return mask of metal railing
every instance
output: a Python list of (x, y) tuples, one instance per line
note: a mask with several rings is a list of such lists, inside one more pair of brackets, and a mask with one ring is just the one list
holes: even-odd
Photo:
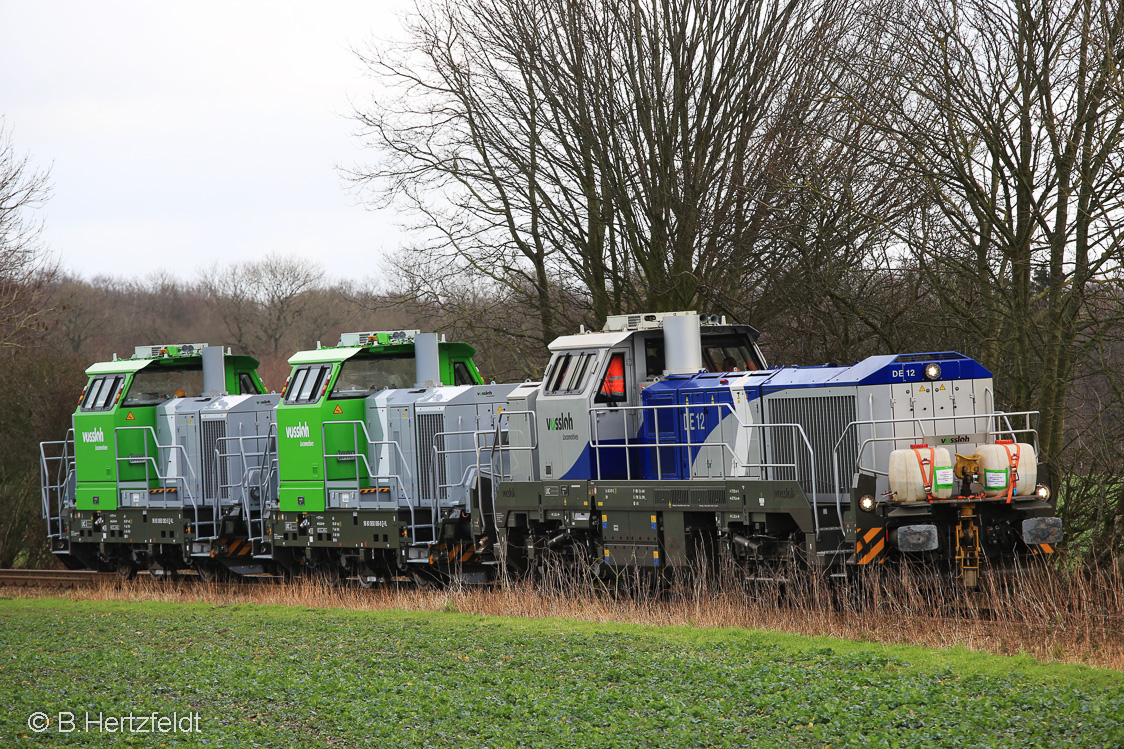
[(76, 472), (74, 450), (74, 431), (71, 427), (62, 441), (46, 441), (40, 443), (40, 453), (42, 516), (47, 523), (47, 538), (52, 539), (61, 539), (63, 534), (63, 511), (75, 507)]
[[(183, 494), (192, 506), (194, 515), (195, 541), (216, 540), (218, 527), (218, 512), (217, 501), (210, 520), (202, 520), (199, 511), (201, 502), (205, 504), (205, 498), (196, 498), (182, 472), (174, 475), (165, 475), (161, 472), (157, 461), (161, 458), (160, 450), (174, 450), (183, 455), (179, 465), (188, 467), (191, 482), (194, 483), (198, 480), (185, 447), (179, 444), (162, 445), (159, 441), (153, 426), (126, 426), (114, 428), (114, 442), (115, 460), (118, 465), (123, 461), (136, 466), (138, 458), (145, 469), (145, 492), (149, 489), (154, 476), (166, 493), (170, 483), (178, 483), (177, 490), (182, 490)], [(151, 443), (157, 448), (157, 456), (149, 455), (149, 440), (142, 438), (145, 454), (123, 456), (119, 453), (120, 433), (127, 431), (139, 431), (146, 435), (151, 435)], [(210, 535), (202, 535), (200, 526), (210, 524)], [(120, 469), (118, 469), (118, 492), (120, 492)]]
[[(241, 467), (238, 482), (219, 483), (219, 495), (225, 488), (240, 491), (240, 503), (247, 527), (249, 541), (262, 541), (265, 535), (267, 500), (271, 489), (276, 463), (276, 424), (271, 423), (266, 435), (241, 435), (217, 438), (215, 446), (216, 461), (238, 459)], [(256, 443), (264, 440), (264, 446), (260, 450), (247, 448), (247, 443)], [(237, 452), (224, 452), (225, 443), (237, 444)], [(257, 488), (257, 503), (255, 508), (253, 492)]]
[[(481, 473), (480, 456), (483, 451), (492, 449), (493, 445), (488, 439), (503, 439), (495, 430), (460, 430), (434, 433), (434, 444), (432, 448), (434, 455), (434, 467), (438, 466), (438, 461), (447, 460), (451, 455), (473, 454), (476, 458), (475, 462), (466, 463), (459, 482), (437, 483), (438, 491), (462, 487), (467, 488), (465, 512), (472, 513), (472, 491), (479, 488), (479, 477)], [(451, 449), (446, 447), (438, 448), (437, 443), (439, 438), (444, 446), (447, 437), (467, 437), (472, 436), (473, 447)]]
[[(496, 477), (501, 481), (513, 478), (513, 474), (508, 474), (503, 471), (503, 460), (506, 454), (509, 467), (511, 467), (510, 452), (530, 452), (531, 481), (536, 479), (534, 460), (534, 455), (538, 447), (537, 431), (535, 419), (538, 412), (530, 410), (506, 410), (497, 415), (493, 433), (492, 446), (488, 448), (489, 458), (486, 474), (493, 479), (493, 496), (495, 491)], [(510, 445), (511, 421), (512, 416), (521, 416), (527, 419), (527, 432), (530, 445)], [(483, 449), (478, 451), (477, 464), (482, 466)], [(510, 436), (507, 445), (502, 439), (502, 434), (506, 432)], [(499, 471), (495, 467), (495, 459), (498, 455), (500, 459)], [(503, 424), (506, 419), (509, 427), (504, 431)]]
[[(364, 443), (367, 448), (374, 446), (393, 446), (401, 466), (412, 486), (414, 482), (413, 475), (398, 442), (389, 440), (371, 440), (365, 421), (324, 421), (321, 428), (322, 445), (326, 445), (327, 426), (348, 425), (352, 426), (355, 451), (328, 454), (325, 446), (323, 452), (322, 467), (325, 483), (325, 507), (330, 501), (330, 493), (331, 489), (328, 485), (327, 472), (328, 459), (357, 461), (353, 488), (359, 498), (362, 479), (357, 463), (361, 460), (367, 474), (367, 479), (378, 487), (383, 481), (388, 488), (396, 485), (399, 498), (404, 498), (410, 511), (411, 529), (419, 528), (416, 515), (417, 507), (414, 499), (403, 482), (400, 474), (380, 474), (373, 470), (367, 452), (359, 452), (359, 430), (363, 433)], [(431, 511), (431, 537), (436, 538), (436, 513)], [(399, 504), (396, 498), (395, 507)]]
[[(937, 422), (972, 422), (974, 430), (983, 419), (985, 432), (970, 432), (981, 435), (985, 438), (1006, 435), (1013, 439), (1022, 434), (1031, 435), (1036, 454), (1038, 450), (1038, 430), (1030, 421), (1038, 417), (1038, 411), (1004, 412), (983, 413), (983, 414), (913, 417), (894, 419), (879, 419), (855, 420), (848, 425), (837, 441), (833, 453), (833, 470), (836, 481), (837, 504), (841, 504), (842, 488), (839, 455), (844, 440), (852, 428), (869, 427), (871, 436), (860, 443), (856, 457), (855, 471), (888, 477), (888, 470), (881, 470), (874, 466), (863, 466), (863, 458), (869, 446), (884, 443), (904, 443), (911, 444), (948, 435), (927, 433), (925, 424), (931, 424), (935, 431)], [(878, 436), (878, 426), (883, 425), (901, 426), (907, 424), (916, 427), (910, 435)], [(1015, 428), (1011, 422), (1012, 417), (1025, 419), (1025, 428)], [(1003, 429), (1000, 421), (1007, 425)]]
[[(534, 458), (538, 447), (537, 430), (535, 426), (536, 411), (525, 410), (505, 410), (497, 414), (492, 432), (491, 446), (481, 446), (477, 451), (476, 460), (478, 475), (489, 477), (491, 508), (493, 518), (498, 483), (514, 478), (514, 469), (511, 457), (511, 452), (527, 452), (529, 456), (530, 480), (536, 480)], [(527, 421), (527, 433), (530, 445), (510, 445), (510, 437), (512, 432), (511, 421), (512, 416), (524, 417)], [(504, 468), (505, 458), (511, 473), (505, 473)], [(505, 433), (509, 435), (509, 439), (506, 444), (502, 437)], [(487, 464), (483, 463), (485, 450), (487, 454)], [(508, 427), (505, 431), (503, 424), (506, 420)], [(498, 470), (496, 464), (497, 457), (499, 461)]]
[[(678, 404), (601, 407), (590, 407), (591, 450), (596, 456), (596, 479), (602, 479), (601, 450), (625, 450), (626, 480), (632, 480), (632, 451), (654, 451), (656, 459), (656, 477), (664, 477), (661, 453), (668, 448), (686, 448), (688, 479), (752, 478), (753, 469), (758, 469), (760, 479), (800, 481), (799, 466), (795, 459), (800, 445), (806, 450), (810, 467), (811, 495), (804, 494), (809, 503), (816, 535), (820, 536), (814, 449), (802, 425), (794, 423), (760, 424), (743, 421), (731, 403), (709, 403), (705, 404)], [(741, 431), (745, 438), (745, 456), (750, 456), (755, 433), (762, 435), (761, 444), (767, 432), (789, 430), (792, 436), (794, 463), (785, 463), (764, 461), (753, 463), (741, 460), (733, 448)], [(624, 443), (602, 444), (600, 438), (600, 420), (597, 416), (604, 413), (620, 413), (624, 427)], [(632, 412), (642, 413), (652, 411), (654, 442), (630, 442), (632, 428), (625, 414)], [(705, 429), (694, 427), (689, 419), (692, 412), (718, 410), (718, 441), (709, 439), (715, 429), (705, 430), (709, 437), (699, 441), (691, 440), (691, 433)], [(680, 415), (686, 419), (684, 429), (688, 441), (662, 442), (659, 411), (670, 411), (676, 420), (675, 433), (680, 431)], [(695, 464), (704, 451), (719, 451), (721, 470), (717, 475), (711, 471), (715, 461), (707, 459), (707, 475), (696, 473)], [(776, 473), (781, 470), (792, 472), (792, 479), (777, 478)], [(837, 507), (841, 527), (842, 511)], [(730, 471), (725, 470), (729, 458)]]

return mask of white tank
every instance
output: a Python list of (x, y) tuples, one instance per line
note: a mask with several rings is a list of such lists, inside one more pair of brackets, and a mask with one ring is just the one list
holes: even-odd
[(1018, 479), (1012, 496), (1027, 496), (1034, 493), (1037, 482), (1037, 458), (1033, 446), (1026, 443), (1000, 442), (995, 444), (979, 445), (976, 451), (980, 458), (980, 479), (985, 497), (997, 497), (1006, 495), (1012, 479), (1012, 474), (1017, 470)]
[[(891, 452), (889, 463), (889, 487), (896, 501), (904, 502), (927, 501), (930, 492), (933, 498), (940, 499), (949, 499), (953, 494), (954, 487), (953, 464), (949, 451), (945, 448), (918, 445), (907, 449), (899, 449)], [(931, 492), (926, 491), (927, 484)]]

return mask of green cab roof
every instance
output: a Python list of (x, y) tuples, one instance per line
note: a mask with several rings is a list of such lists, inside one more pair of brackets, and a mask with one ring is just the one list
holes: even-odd
[[(113, 361), (95, 363), (85, 370), (86, 374), (91, 376), (107, 374), (129, 374), (137, 372), (150, 365), (165, 366), (174, 366), (182, 363), (201, 362), (202, 358), (199, 354), (188, 356), (168, 356), (156, 358), (126, 359), (120, 359)], [(244, 355), (230, 355), (223, 357), (226, 365), (232, 364), (236, 367), (256, 369), (260, 362), (252, 357)]]
[(317, 363), (332, 363), (346, 361), (364, 348), (362, 347), (333, 347), (298, 352), (288, 359), (288, 364), (297, 365)]
[(105, 374), (134, 373), (150, 364), (154, 360), (148, 359), (137, 360), (129, 359), (120, 359), (115, 361), (95, 363), (86, 369), (85, 373), (92, 376)]
[[(344, 362), (362, 351), (369, 351), (375, 353), (395, 354), (413, 351), (415, 343), (411, 340), (403, 343), (353, 347), (348, 346), (323, 348), (299, 352), (288, 358), (288, 363), (295, 366), (308, 364)], [(476, 352), (475, 348), (468, 344), (459, 342), (449, 342), (441, 341), (439, 345), (441, 351), (471, 358)]]

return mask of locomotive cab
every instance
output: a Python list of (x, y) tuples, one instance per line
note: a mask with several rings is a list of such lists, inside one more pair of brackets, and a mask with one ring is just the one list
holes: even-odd
[[(272, 514), (268, 543), (274, 548), (276, 561), (293, 570), (307, 565), (336, 580), (342, 574), (354, 574), (363, 582), (382, 575), (355, 569), (368, 564), (372, 554), (397, 558), (402, 536), (418, 525), (416, 512), (401, 516), (399, 496), (410, 483), (416, 494), (418, 466), (399, 468), (402, 476), (388, 477), (388, 450), (398, 457), (400, 449), (391, 450), (385, 429), (369, 416), (375, 399), (408, 398), (394, 411), (410, 423), (414, 400), (428, 391), (483, 385), (483, 380), (472, 358), (476, 351), (469, 344), (439, 340), (437, 334), (408, 330), (344, 333), (337, 346), (296, 353), (289, 361), (293, 367), (277, 411), (278, 430), (277, 452), (280, 480), (276, 512)], [(430, 445), (417, 453), (428, 459)]]
[(225, 356), (221, 348), (196, 343), (136, 347), (133, 358), (95, 364), (86, 371), (89, 378), (73, 417), (73, 443), (45, 443), (41, 448), (44, 480), (44, 507), (56, 555), (75, 558), (64, 562), (99, 569), (117, 569), (127, 576), (144, 565), (173, 570), (185, 565), (204, 499), (185, 483), (185, 477), (198, 470), (186, 462), (160, 415), (169, 404), (205, 401), (232, 393), (248, 397), (265, 395), (265, 389), (256, 371), (258, 361), (246, 356)]
[(671, 375), (696, 374), (702, 371), (757, 371), (766, 365), (756, 341), (759, 333), (747, 325), (727, 325), (724, 318), (690, 312), (610, 316), (602, 331), (560, 337), (550, 344), (551, 357), (536, 398), (539, 473), (543, 480), (599, 479), (638, 477), (643, 453), (635, 448), (642, 426), (641, 395), (645, 388)]

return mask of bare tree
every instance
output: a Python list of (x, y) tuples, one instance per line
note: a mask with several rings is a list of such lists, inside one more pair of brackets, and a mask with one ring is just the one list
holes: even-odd
[(783, 167), (798, 119), (786, 107), (803, 70), (822, 61), (793, 52), (806, 44), (822, 45), (837, 0), (608, 2), (574, 3), (563, 0), (445, 0), (418, 8), (409, 25), (411, 42), (403, 49), (374, 48), (361, 59), (391, 94), (357, 113), (366, 143), (381, 152), (381, 162), (351, 174), (358, 183), (376, 187), (381, 200), (402, 202), (411, 209), (430, 240), (415, 250), (442, 261), (436, 281), (475, 275), (537, 309), (539, 331), (546, 341), (558, 332), (557, 295), (583, 299), (587, 319), (632, 309), (674, 309), (714, 303), (739, 288), (746, 268), (757, 268), (771, 249), (757, 238), (770, 214), (765, 196), (770, 173)]
[(41, 226), (30, 214), (50, 196), (48, 172), (33, 169), (28, 156), (17, 153), (4, 122), (0, 118), (0, 347), (23, 345), (23, 334), (41, 324), (45, 310), (43, 305), (44, 293), (54, 269), (41, 243)]
[(1124, 91), (1121, 87), (1124, 6), (1114, 0), (940, 0), (875, 0), (871, 4), (867, 51), (850, 69), (852, 86), (841, 86), (856, 119), (891, 138), (895, 147), (874, 152), (923, 192), (932, 211), (900, 238), (927, 277), (927, 286), (941, 301), (946, 322), (977, 341), (985, 360), (1001, 371), (1015, 408), (1037, 408), (1042, 414), (1040, 433), (1044, 451), (1055, 458), (1062, 448), (1069, 387), (1081, 359), (1103, 336), (1110, 321), (1091, 313), (1088, 294), (1099, 285), (1120, 278), (1122, 260), (1119, 224), (1124, 208)]
[(241, 350), (259, 355), (276, 357), (289, 354), (284, 349), (284, 342), (293, 337), (308, 338), (302, 326), (312, 309), (312, 294), (324, 286), (325, 273), (320, 266), (298, 258), (271, 255), (260, 261), (238, 264), (227, 267), (215, 265), (200, 273), (200, 286), (210, 298), (230, 336), (230, 341)]

